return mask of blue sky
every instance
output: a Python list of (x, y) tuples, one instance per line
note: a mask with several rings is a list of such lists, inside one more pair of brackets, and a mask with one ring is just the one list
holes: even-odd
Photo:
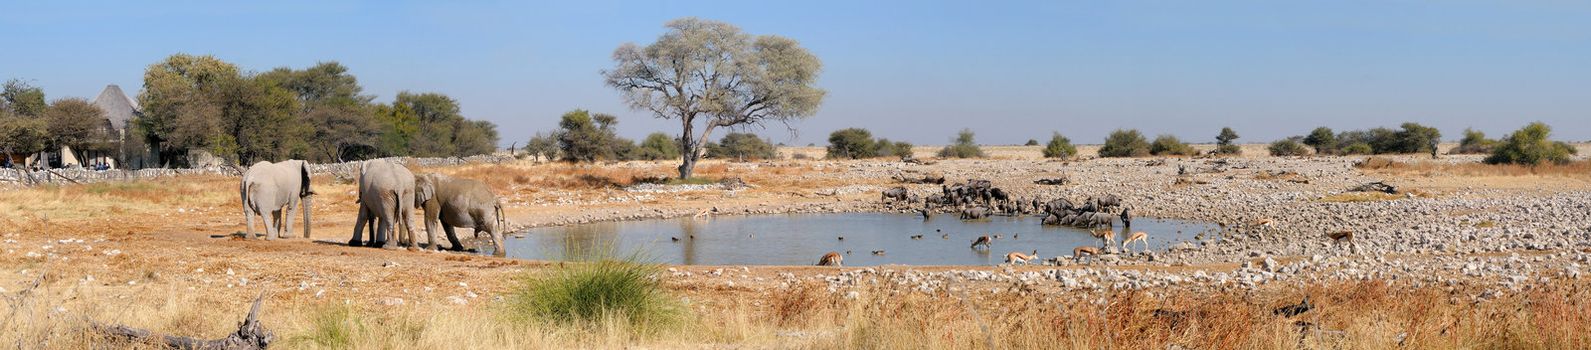
[(881, 136), (924, 144), (943, 144), (961, 127), (973, 128), (983, 144), (1012, 144), (1060, 131), (1080, 143), (1099, 143), (1112, 128), (1137, 128), (1150, 135), (1175, 134), (1188, 141), (1209, 142), (1221, 126), (1233, 126), (1249, 143), (1305, 133), (1316, 125), (1352, 130), (1415, 121), (1439, 127), (1450, 140), (1470, 126), (1497, 137), (1530, 121), (1547, 121), (1560, 139), (1591, 140), (1591, 3), (1567, 1), (1133, 1), (951, 2), (909, 1), (409, 2), (308, 1), (236, 2), (186, 1), (100, 2), (0, 0), (0, 79), (23, 78), (45, 88), (50, 97), (92, 97), (107, 84), (118, 84), (130, 93), (140, 90), (143, 68), (173, 53), (211, 54), (252, 71), (335, 60), (349, 66), (370, 94), (385, 102), (402, 90), (440, 92), (458, 98), (467, 117), (496, 121), (506, 145), (555, 126), (557, 115), (576, 107), (617, 114), (622, 135), (638, 139), (651, 131), (678, 132), (677, 124), (624, 108), (617, 92), (603, 86), (598, 71), (611, 66), (611, 51), (623, 42), (651, 43), (667, 20), (687, 15), (730, 22), (753, 34), (775, 34), (797, 39), (826, 65), (818, 84), (830, 92), (818, 114), (794, 125), (797, 136), (778, 124), (752, 131), (789, 144), (823, 143), (830, 130), (862, 126)]

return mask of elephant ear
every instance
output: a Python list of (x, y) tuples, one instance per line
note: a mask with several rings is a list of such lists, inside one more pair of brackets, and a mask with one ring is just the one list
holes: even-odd
[(422, 204), (433, 199), (435, 195), (435, 185), (436, 179), (434, 174), (425, 174), (416, 178), (416, 197), (415, 204)]

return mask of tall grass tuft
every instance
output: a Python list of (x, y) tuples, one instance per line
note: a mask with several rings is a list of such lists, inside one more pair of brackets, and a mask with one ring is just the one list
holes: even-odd
[[(620, 259), (598, 258), (587, 262), (569, 263), (550, 271), (527, 274), (511, 292), (505, 304), (508, 318), (519, 323), (547, 322), (568, 325), (590, 326), (595, 328), (628, 327), (641, 333), (675, 326), (681, 320), (682, 312), (676, 301), (667, 294), (656, 277), (661, 271), (660, 265), (640, 263), (633, 258)], [(624, 325), (610, 324), (615, 322), (628, 323)]]
[(359, 337), (366, 327), (361, 317), (357, 315), (351, 307), (338, 305), (317, 309), (312, 317), (310, 328), (303, 334), (289, 338), (289, 343), (304, 347), (310, 344), (324, 348), (350, 348), (353, 344), (353, 340)]

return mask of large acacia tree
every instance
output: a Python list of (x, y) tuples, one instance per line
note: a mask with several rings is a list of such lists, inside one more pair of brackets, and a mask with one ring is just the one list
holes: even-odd
[(682, 126), (681, 147), (683, 159), (679, 172), (681, 178), (689, 178), (713, 131), (718, 128), (744, 128), (774, 121), (782, 123), (811, 116), (821, 103), (825, 91), (814, 86), (822, 62), (792, 39), (771, 35), (753, 36), (728, 23), (694, 18), (682, 18), (665, 23), (668, 31), (651, 44), (644, 46), (628, 43), (618, 46), (613, 55), (615, 68), (602, 72), (608, 85), (621, 91), (625, 101), (632, 109), (649, 111), (659, 118), (679, 120)]

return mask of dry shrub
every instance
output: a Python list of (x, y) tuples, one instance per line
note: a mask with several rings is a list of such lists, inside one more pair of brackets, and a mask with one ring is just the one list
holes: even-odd
[(1553, 176), (1577, 178), (1591, 178), (1591, 161), (1583, 160), (1562, 164), (1546, 163), (1538, 165), (1508, 164), (1487, 164), (1478, 162), (1450, 163), (1419, 161), (1408, 163), (1399, 162), (1380, 157), (1371, 157), (1354, 165), (1361, 169), (1410, 174), (1422, 174), (1426, 176), (1447, 175), (1480, 177), (1489, 176)]
[(1354, 164), (1355, 167), (1360, 169), (1375, 170), (1393, 168), (1403, 164), (1388, 158), (1372, 156)]
[(815, 285), (806, 283), (793, 286), (789, 289), (773, 293), (771, 304), (770, 317), (775, 324), (782, 326), (790, 326), (812, 321), (812, 317), (820, 311), (820, 307), (829, 307), (832, 303), (832, 296)]
[(1408, 166), (1407, 171), (1431, 174), (1446, 174), (1466, 176), (1554, 176), (1584, 178), (1591, 177), (1591, 161), (1577, 161), (1564, 164), (1555, 164), (1549, 163), (1538, 165), (1502, 164), (1467, 163), (1459, 164), (1438, 164), (1427, 162), (1419, 162)]
[(1276, 171), (1266, 170), (1255, 174), (1254, 178), (1258, 180), (1283, 180), (1299, 178), (1300, 174), (1296, 172), (1284, 170), (1282, 171)]
[(1346, 192), (1322, 197), (1319, 201), (1333, 203), (1350, 203), (1369, 202), (1395, 200), (1400, 199), (1405, 197), (1401, 195), (1378, 192)]
[(507, 190), (517, 186), (558, 189), (601, 189), (627, 186), (639, 183), (654, 182), (663, 177), (657, 167), (616, 166), (612, 165), (602, 166), (585, 164), (549, 163), (536, 165), (490, 165), (468, 166), (451, 170), (453, 176), (475, 179), (485, 182), (494, 189)]

